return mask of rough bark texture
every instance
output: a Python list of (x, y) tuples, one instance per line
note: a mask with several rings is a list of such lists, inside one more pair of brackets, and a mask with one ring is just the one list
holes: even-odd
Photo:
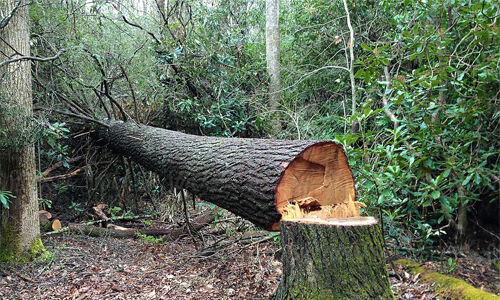
[[(7, 138), (16, 139), (16, 146), (0, 150), (0, 191), (10, 191), (17, 198), (11, 199), (10, 209), (2, 208), (0, 234), (0, 259), (17, 260), (24, 260), (41, 248), (39, 227), (38, 204), (35, 175), (35, 158), (33, 145), (29, 142), (29, 138), (22, 140), (24, 136), (31, 134), (32, 102), (31, 71), (30, 61), (19, 61), (5, 65), (0, 70), (0, 123), (1, 129), (6, 131)], [(26, 56), (30, 55), (29, 33), (29, 17), (28, 4), (24, 0), (19, 4), (17, 0), (1, 0), (0, 7), (3, 16), (8, 15), (17, 8), (6, 27), (0, 30), (0, 62), (8, 59), (15, 58), (21, 53)]]
[[(315, 224), (292, 221), (281, 221), (281, 235), (283, 250), (283, 276), (273, 299), (394, 299), (391, 289), (385, 262), (381, 231), (375, 219), (371, 224), (360, 225), (336, 224)], [(364, 218), (351, 218), (355, 219), (366, 219)]]
[[(270, 79), (269, 90), (269, 98), (270, 108), (274, 111), (278, 109), (281, 95), (280, 54), (280, 38), (279, 15), (279, 0), (266, 0), (266, 56), (267, 68)], [(273, 122), (272, 127), (276, 134), (280, 127), (279, 119), (276, 118)]]
[[(291, 160), (312, 145), (331, 144), (339, 149), (338, 155), (345, 157), (341, 147), (332, 142), (271, 140), (206, 137), (189, 135), (178, 132), (126, 122), (116, 122), (108, 128), (101, 128), (97, 135), (102, 138), (114, 152), (130, 157), (134, 161), (167, 178), (173, 186), (186, 189), (204, 200), (209, 201), (235, 213), (266, 229), (277, 230), (281, 216), (275, 205), (275, 191), (280, 178)], [(352, 174), (349, 170), (350, 179), (352, 181)]]

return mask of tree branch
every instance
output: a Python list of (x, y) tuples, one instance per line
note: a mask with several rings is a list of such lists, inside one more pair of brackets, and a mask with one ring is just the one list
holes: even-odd
[(19, 7), (21, 3), (21, 0), (18, 0), (18, 1), (10, 13), (6, 17), (1, 20), (0, 21), (0, 29), (4, 29), (2, 28), (6, 27), (10, 20), (13, 16), (15, 12)]
[(133, 23), (128, 20), (127, 20), (125, 16), (122, 16), (122, 18), (126, 24), (128, 24), (132, 26), (140, 29), (148, 34), (160, 45), (163, 43), (157, 38), (156, 37), (152, 32), (148, 31), (141, 26), (137, 24)]
[(94, 119), (90, 117), (73, 113), (69, 112), (62, 111), (53, 109), (43, 108), (35, 108), (34, 111), (38, 111), (40, 110), (57, 113), (60, 114), (65, 115), (76, 118), (84, 120), (98, 124), (107, 128), (111, 127), (110, 126), (110, 125), (104, 122), (97, 120)]
[(40, 183), (52, 182), (52, 181), (65, 179), (76, 176), (77, 175), (82, 171), (86, 169), (86, 166), (84, 166), (72, 172), (67, 174), (58, 175), (50, 177), (45, 178), (41, 178), (36, 181)]
[(398, 128), (398, 121), (396, 117), (389, 108), (388, 104), (387, 93), (388, 89), (389, 91), (390, 83), (390, 76), (388, 66), (384, 67), (384, 72), (386, 83), (385, 89), (384, 93), (382, 97), (382, 101), (384, 105), (384, 111), (386, 114), (394, 124), (394, 128)]
[[(47, 176), (53, 171), (62, 166), (63, 166), (63, 161), (59, 161), (44, 171), (41, 176), (42, 178)], [(81, 155), (73, 158), (71, 158), (67, 160), (64, 161), (68, 163), (68, 164), (74, 162), (81, 160), (85, 156)]]
[(0, 63), (0, 67), (14, 62), (27, 60), (44, 62), (51, 61), (52, 61), (58, 58), (67, 51), (64, 49), (62, 49), (55, 55), (51, 57), (44, 57), (46, 58), (31, 56), (22, 56), (14, 58), (4, 61)]

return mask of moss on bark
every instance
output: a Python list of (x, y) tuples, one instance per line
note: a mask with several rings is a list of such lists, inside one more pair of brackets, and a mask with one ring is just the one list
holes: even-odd
[(15, 243), (11, 242), (16, 240), (16, 232), (12, 228), (7, 222), (2, 222), (0, 232), (1, 232), (0, 237), (0, 261), (15, 261)]
[(12, 227), (7, 224), (3, 224), (1, 230), (2, 234), (0, 237), (0, 261), (7, 261), (17, 263), (23, 263), (34, 260), (39, 256), (43, 257), (46, 256), (47, 252), (44, 247), (42, 241), (40, 237), (35, 238), (30, 245), (29, 249), (26, 251), (21, 251), (18, 242), (20, 238), (19, 233), (15, 231)]
[(405, 266), (409, 272), (413, 274), (421, 274), (421, 281), (428, 283), (435, 283), (436, 292), (443, 297), (448, 297), (452, 299), (465, 300), (498, 300), (500, 297), (473, 287), (465, 282), (465, 281), (430, 270), (410, 260), (403, 259), (393, 262), (397, 265)]

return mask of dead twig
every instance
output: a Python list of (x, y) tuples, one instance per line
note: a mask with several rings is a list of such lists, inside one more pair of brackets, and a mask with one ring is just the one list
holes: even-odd
[(85, 166), (80, 168), (79, 168), (74, 171), (70, 173), (54, 176), (45, 178), (41, 178), (36, 181), (39, 183), (44, 183), (51, 182), (57, 180), (61, 180), (76, 176), (77, 175), (82, 171), (86, 169), (87, 167)]
[(69, 164), (80, 160), (85, 157), (82, 155), (65, 160), (66, 161), (60, 161), (48, 168), (43, 172), (41, 176), (42, 178), (48, 176), (50, 173), (58, 168), (62, 167), (64, 163), (65, 162)]

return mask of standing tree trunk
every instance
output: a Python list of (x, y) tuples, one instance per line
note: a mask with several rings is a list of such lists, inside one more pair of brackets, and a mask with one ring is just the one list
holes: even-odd
[[(266, 0), (266, 52), (267, 70), (270, 78), (269, 93), (269, 102), (271, 110), (275, 111), (278, 109), (281, 97), (280, 55), (280, 38), (279, 15), (279, 0)], [(280, 123), (278, 118), (274, 118), (272, 122), (273, 134), (278, 134), (280, 127)]]
[[(6, 64), (0, 68), (0, 132), (1, 136), (0, 143), (0, 191), (9, 191), (16, 197), (11, 199), (10, 208), (1, 207), (0, 244), (0, 260), (12, 260), (21, 261), (31, 258), (39, 251), (43, 249), (40, 238), (37, 192), (35, 174), (35, 159), (32, 128), (32, 105), (31, 62), (27, 60), (20, 60)], [(29, 11), (27, 1), (9, 0), (0, 0), (0, 7), (3, 16), (12, 16), (7, 23), (3, 22), (0, 32), (0, 62), (30, 55), (29, 26)]]
[(391, 289), (384, 256), (382, 235), (376, 219), (371, 217), (359, 217), (357, 218), (329, 219), (319, 220), (309, 219), (283, 220), (281, 224), (283, 255), (283, 276), (273, 299), (394, 299)]

